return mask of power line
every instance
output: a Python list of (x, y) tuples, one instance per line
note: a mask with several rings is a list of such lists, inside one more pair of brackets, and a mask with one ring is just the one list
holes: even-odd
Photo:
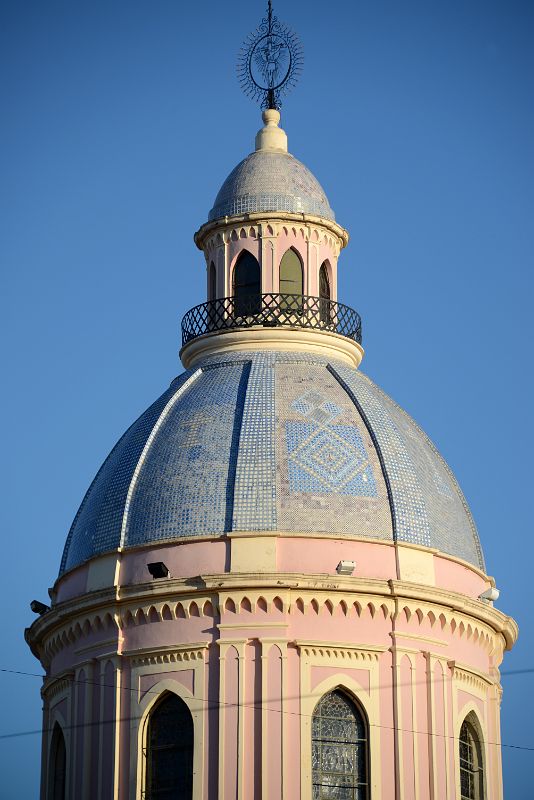
[[(265, 710), (270, 713), (276, 713), (307, 718), (312, 718), (312, 715), (294, 711), (285, 711), (281, 709), (267, 708), (264, 703), (257, 704), (253, 703), (230, 703), (222, 701), (218, 701), (205, 707), (205, 711), (218, 710), (222, 707), (234, 708), (241, 707), (257, 710)], [(388, 726), (375, 723), (369, 723), (369, 727), (427, 736), (432, 736), (459, 741), (458, 737), (450, 735), (427, 731), (418, 731), (412, 728), (400, 728), (396, 726)], [(107, 719), (90, 722), (86, 722), (65, 726), (65, 730), (73, 730), (118, 722), (124, 722), (139, 721), (142, 717), (111, 717)], [(0, 734), (0, 740), (4, 740), (37, 734), (50, 733), (52, 729), (39, 728), (34, 730)], [(500, 742), (487, 742), (488, 746), (534, 752), (534, 747)], [(23, 676), (44, 678), (43, 674), (0, 668), (0, 673), (14, 674)], [(90, 680), (82, 681), (71, 679), (72, 684), (89, 684), (98, 686), (102, 688), (118, 689), (114, 684), (108, 684)], [(528, 673), (534, 673), (534, 667), (503, 672), (500, 676), (511, 676)], [(281, 698), (285, 701), (311, 697), (315, 695), (300, 695), (291, 697)], [(123, 686), (118, 688), (119, 692), (123, 691), (138, 692), (136, 688)], [(162, 694), (159, 690), (149, 690), (142, 694)], [(195, 701), (205, 703), (212, 702), (204, 698), (196, 697)], [(424, 681), (414, 681), (409, 685), (415, 685)], [(376, 688), (393, 688), (393, 684), (387, 687), (373, 687)], [(400, 683), (396, 686), (408, 685)], [(447, 679), (445, 675), (443, 681)]]

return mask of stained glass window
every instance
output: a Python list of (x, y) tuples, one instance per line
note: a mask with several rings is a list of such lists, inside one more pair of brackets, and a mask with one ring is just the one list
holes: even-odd
[(176, 695), (168, 693), (157, 705), (150, 715), (147, 734), (147, 746), (145, 751), (146, 763), (146, 786), (143, 796), (144, 800), (191, 800), (193, 779), (193, 720), (185, 703)]
[(368, 746), (367, 727), (364, 717), (355, 703), (342, 691), (338, 689), (324, 696), (317, 705), (312, 718), (312, 800), (369, 800), (370, 794), (368, 784)]
[(483, 800), (484, 796), (483, 787), (483, 775), (482, 756), (480, 742), (475, 727), (466, 719), (462, 725), (460, 733), (459, 747), (460, 769), (461, 800)]

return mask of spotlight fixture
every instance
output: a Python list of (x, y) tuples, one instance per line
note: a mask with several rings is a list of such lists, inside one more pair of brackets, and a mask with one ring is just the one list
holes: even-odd
[(337, 573), (341, 575), (352, 575), (354, 571), (356, 566), (356, 562), (348, 560), (343, 560), (339, 562), (336, 568)]
[(148, 563), (147, 567), (153, 579), (157, 579), (169, 577), (169, 571), (166, 565), (162, 562), (154, 562), (152, 563)]
[(50, 610), (50, 606), (47, 605), (35, 599), (30, 602), (30, 607), (33, 612), (39, 615), (43, 615)]
[(478, 596), (480, 600), (484, 600), (495, 601), (499, 598), (500, 594), (499, 590), (495, 587), (491, 587)]

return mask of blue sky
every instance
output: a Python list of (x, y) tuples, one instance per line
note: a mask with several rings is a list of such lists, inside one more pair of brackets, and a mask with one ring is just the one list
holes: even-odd
[[(0, 165), (0, 254), (3, 274), (2, 309), (3, 436), (1, 526), (4, 547), (2, 668), (39, 673), (40, 669), (23, 642), (23, 628), (33, 620), (28, 604), (33, 597), (44, 599), (55, 578), (66, 533), (88, 484), (115, 440), (179, 371), (179, 319), (187, 309), (204, 299), (204, 267), (191, 235), (204, 222), (223, 178), (252, 148), (260, 110), (240, 93), (235, 74), (236, 51), (264, 13), (263, 2), (97, 1), (85, 3), (30, 0), (0, 3), (1, 128)], [(352, 238), (340, 261), (339, 297), (362, 313), (366, 354), (362, 367), (418, 421), (439, 447), (458, 477), (477, 521), (489, 568), (502, 592), (499, 608), (518, 619), (522, 638), (503, 666), (506, 671), (534, 668), (532, 613), (532, 304), (534, 181), (534, 4), (515, 0), (348, 1), (279, 0), (274, 11), (299, 33), (305, 52), (304, 76), (281, 110), (290, 148), (321, 180), (340, 223), (349, 229)], [(37, 797), (40, 740), (35, 735), (0, 739), (1, 795), (6, 800)], [(39, 679), (0, 673), (3, 706), (0, 735), (40, 728)], [(532, 748), (533, 672), (503, 678), (503, 742)], [(531, 752), (504, 747), (505, 797), (520, 800), (531, 798)]]

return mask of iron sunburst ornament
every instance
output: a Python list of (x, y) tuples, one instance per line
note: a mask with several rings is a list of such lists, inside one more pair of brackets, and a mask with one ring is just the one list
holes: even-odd
[(267, 17), (263, 19), (257, 30), (250, 34), (243, 45), (238, 58), (238, 75), (242, 89), (248, 95), (261, 103), (262, 107), (278, 109), (281, 105), (281, 96), (289, 91), (296, 84), (302, 68), (303, 58), (302, 46), (297, 36), (272, 13), (272, 4), (269, 0)]

